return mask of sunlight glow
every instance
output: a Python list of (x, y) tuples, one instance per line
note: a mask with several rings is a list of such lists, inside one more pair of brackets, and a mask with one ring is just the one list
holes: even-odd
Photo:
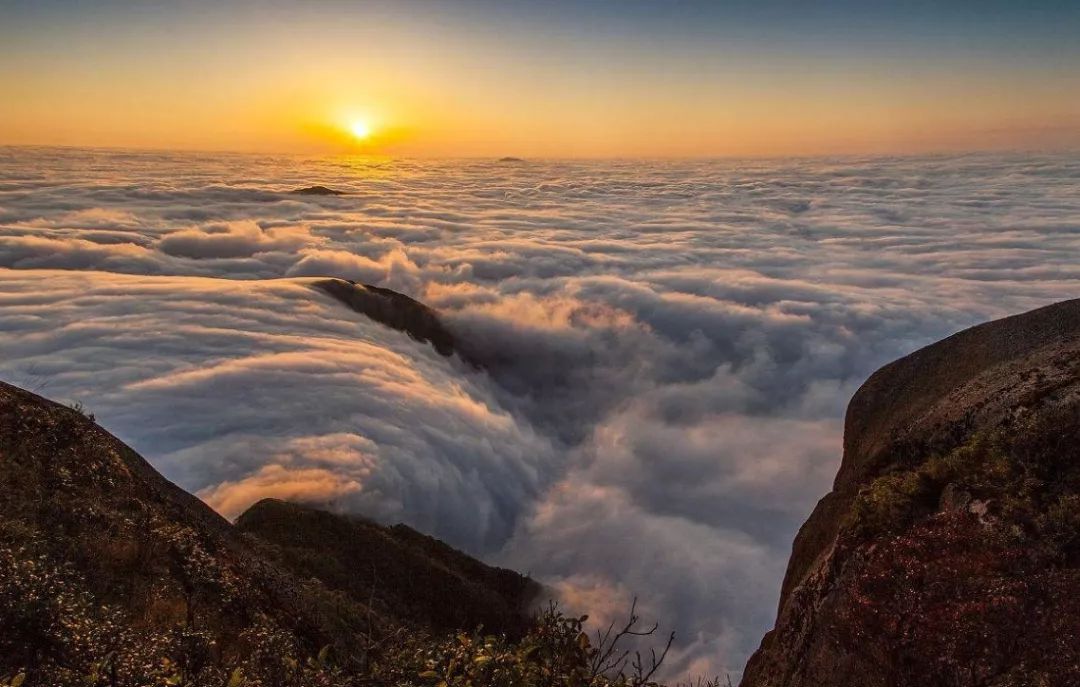
[(353, 137), (359, 140), (364, 140), (370, 137), (372, 133), (372, 128), (370, 124), (363, 120), (355, 120), (349, 125), (349, 130)]

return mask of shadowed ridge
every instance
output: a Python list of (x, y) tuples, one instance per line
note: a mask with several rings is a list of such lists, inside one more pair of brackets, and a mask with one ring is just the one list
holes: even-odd
[(541, 588), (530, 579), (510, 570), (490, 567), (402, 524), (387, 528), (357, 516), (343, 516), (274, 499), (263, 499), (237, 518), (237, 527), (269, 544), (281, 564), (300, 576), (318, 579), (328, 587), (356, 598), (369, 599), (376, 611), (434, 631), (452, 631), (483, 626), (487, 632), (520, 635), (528, 628), (527, 609)]
[[(1080, 499), (1080, 481), (1073, 485), (1069, 465), (1080, 460), (1080, 300), (1071, 300), (968, 329), (881, 368), (854, 394), (846, 416), (843, 461), (831, 492), (820, 501), (796, 538), (781, 594), (777, 623), (748, 664), (743, 683), (746, 687), (863, 684), (898, 685), (899, 666), (919, 666), (937, 656), (962, 655), (961, 649), (949, 649), (943, 635), (938, 645), (896, 642), (866, 624), (866, 607), (848, 603), (856, 587), (901, 544), (916, 547), (936, 536), (953, 536), (957, 544), (941, 548), (942, 556), (961, 547), (974, 547), (955, 567), (982, 554), (989, 576), (998, 566), (1001, 579), (988, 577), (970, 584), (1005, 587), (1017, 572), (1006, 564), (1005, 552), (978, 550), (967, 531), (972, 517), (952, 516), (947, 504), (981, 496), (990, 506), (1012, 498), (1011, 481), (972, 489), (967, 483), (986, 483), (981, 464), (964, 466), (965, 455), (990, 451), (974, 444), (986, 436), (996, 437), (994, 458), (1008, 474), (1025, 474), (1051, 463), (1055, 470), (1039, 479), (1043, 485), (1023, 498), (1032, 518), (1045, 518), (1063, 506), (1054, 505), (1060, 495)], [(913, 587), (907, 597), (920, 611), (896, 621), (913, 623), (926, 637), (933, 632), (930, 592)], [(1010, 638), (1031, 616), (1007, 616), (980, 629), (985, 647)], [(1017, 593), (1033, 608), (1071, 577), (1080, 557), (1040, 587)], [(1036, 664), (1045, 659), (1037, 650), (1016, 645), (1010, 650), (992, 649), (1013, 662)], [(903, 575), (884, 574), (882, 585), (874, 593), (891, 594), (914, 582)], [(928, 550), (906, 563), (906, 568), (937, 564), (939, 558)], [(958, 581), (936, 568), (930, 579), (942, 589)], [(1045, 560), (1021, 575), (1027, 581), (1049, 573)], [(992, 660), (983, 656), (970, 675), (992, 672)], [(1040, 551), (1049, 546), (1037, 536), (1021, 550)], [(980, 677), (928, 684), (975, 685)], [(1061, 436), (1076, 437), (1076, 447), (1058, 448)], [(1037, 622), (1025, 631), (1032, 636), (1051, 624)], [(1077, 628), (1057, 628), (1064, 637)], [(862, 645), (849, 639), (861, 631)], [(910, 533), (925, 530), (922, 540)], [(864, 601), (874, 595), (860, 591)], [(952, 635), (963, 635), (958, 625)]]
[[(920, 439), (923, 443), (953, 430), (968, 434), (972, 429), (960, 426), (975, 412), (990, 416), (983, 421), (991, 424), (1007, 411), (1005, 407), (991, 402), (996, 389), (1005, 389), (1016, 367), (1035, 363), (1038, 350), (1051, 355), (1055, 349), (1072, 349), (1080, 338), (1080, 300), (1070, 300), (969, 328), (879, 368), (856, 392), (849, 404), (845, 418), (844, 455), (831, 492), (817, 504), (822, 516), (812, 516), (800, 531), (783, 588), (781, 608), (791, 588), (799, 582), (807, 566), (824, 550), (835, 534), (834, 527), (822, 532), (817, 522), (835, 522), (824, 514), (843, 511), (866, 478), (882, 472), (881, 458), (898, 442)], [(978, 386), (969, 384), (989, 373), (993, 373)]]
[(445, 326), (435, 310), (403, 294), (388, 289), (366, 284), (361, 285), (347, 280), (331, 278), (314, 282), (311, 286), (325, 292), (352, 309), (388, 327), (404, 332), (415, 340), (431, 344), (440, 355), (447, 356), (457, 354), (474, 366), (479, 366), (477, 362), (464, 354), (454, 336)]
[[(199, 499), (163, 477), (143, 458), (79, 411), (0, 380), (0, 448), (5, 458), (0, 468), (11, 488), (18, 485), (22, 491), (16, 494), (10, 489), (0, 490), (0, 506), (8, 516), (7, 508), (24, 501), (44, 486), (39, 481), (53, 480), (59, 471), (65, 474), (64, 487), (77, 496), (99, 495), (105, 498), (127, 495), (125, 487), (141, 489), (145, 498), (152, 499), (169, 511), (217, 533), (225, 533), (232, 529), (227, 521)], [(20, 515), (29, 520), (36, 514), (33, 508)], [(80, 483), (77, 477), (85, 477), (87, 481)]]
[[(955, 420), (971, 411), (970, 400), (957, 392), (967, 384), (988, 372), (1004, 365), (998, 376), (1008, 375), (1012, 368), (1034, 358), (1040, 350), (1072, 349), (1080, 336), (1080, 298), (1054, 304), (1025, 313), (982, 324), (960, 332), (891, 363), (878, 370), (859, 388), (849, 405), (845, 425), (845, 451), (844, 462), (837, 476), (837, 482), (854, 481), (875, 457), (904, 435), (928, 431), (936, 425)], [(986, 383), (1001, 384), (992, 378)]]

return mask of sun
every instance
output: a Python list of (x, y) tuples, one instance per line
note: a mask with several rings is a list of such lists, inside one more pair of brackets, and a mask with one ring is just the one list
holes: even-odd
[(372, 133), (372, 127), (367, 121), (361, 120), (353, 120), (349, 126), (349, 131), (356, 140), (361, 141), (368, 139)]

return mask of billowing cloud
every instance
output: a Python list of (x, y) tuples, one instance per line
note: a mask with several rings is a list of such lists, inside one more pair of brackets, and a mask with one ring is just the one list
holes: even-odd
[(0, 236), (0, 262), (5, 266), (20, 268), (45, 268), (90, 269), (116, 267), (136, 270), (140, 268), (153, 272), (154, 264), (151, 251), (134, 243), (101, 243), (80, 238), (57, 239), (30, 235)]
[(404, 520), (480, 553), (507, 539), (521, 513), (554, 477), (558, 456), (551, 441), (514, 418), (499, 402), (490, 380), (464, 363), (442, 357), (430, 347), (349, 311), (305, 280), (248, 281), (183, 277), (145, 277), (86, 271), (20, 271), (0, 270), (0, 326), (5, 329), (6, 378), (61, 398), (80, 399), (108, 426), (154, 460), (165, 475), (232, 515), (262, 495), (291, 493), (393, 521)]
[[(64, 401), (81, 401), (110, 429), (148, 456), (166, 475), (230, 516), (264, 495), (298, 499), (418, 527), (491, 560), (534, 573), (576, 609), (607, 620), (638, 595), (642, 612), (678, 632), (670, 673), (737, 671), (772, 619), (792, 536), (831, 480), (839, 461), (843, 410), (852, 392), (875, 367), (967, 325), (1080, 294), (1080, 161), (1074, 156), (995, 156), (735, 162), (538, 162), (509, 169), (478, 162), (297, 161), (288, 165), (260, 158), (22, 150), (7, 154), (0, 192), (0, 377)], [(311, 278), (332, 275), (395, 288), (438, 308), (470, 356), (487, 363), (481, 371), (366, 319), (309, 286)], [(351, 190), (339, 198), (301, 198), (282, 191), (316, 182)]]
[(306, 227), (300, 226), (273, 227), (264, 229), (253, 221), (235, 221), (189, 229), (183, 229), (166, 234), (158, 242), (158, 248), (165, 254), (196, 259), (250, 257), (258, 253), (274, 251), (295, 251), (309, 243), (312, 239)]
[(418, 291), (422, 282), (419, 268), (415, 265), (402, 248), (396, 248), (375, 259), (341, 250), (310, 249), (302, 251), (300, 259), (286, 272), (290, 276), (332, 276), (355, 281), (361, 283), (371, 283), (385, 286), (406, 293), (414, 293)]

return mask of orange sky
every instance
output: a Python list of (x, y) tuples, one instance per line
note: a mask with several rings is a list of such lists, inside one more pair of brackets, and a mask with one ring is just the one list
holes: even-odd
[[(116, 14), (113, 2), (98, 11), (29, 12), (0, 33), (0, 93), (0, 143), (290, 152), (366, 152), (422, 156), (697, 156), (904, 152), (998, 148), (1072, 148), (1080, 145), (1080, 66), (1075, 49), (1022, 50), (1012, 43), (924, 39), (917, 33), (841, 43), (842, 36), (793, 37), (778, 30), (758, 41), (677, 26), (653, 31), (651, 15), (605, 33), (571, 32), (551, 17), (469, 15), (463, 12), (432, 16), (390, 9), (228, 13), (166, 11)], [(355, 121), (364, 121), (374, 134), (361, 143), (347, 133)]]

